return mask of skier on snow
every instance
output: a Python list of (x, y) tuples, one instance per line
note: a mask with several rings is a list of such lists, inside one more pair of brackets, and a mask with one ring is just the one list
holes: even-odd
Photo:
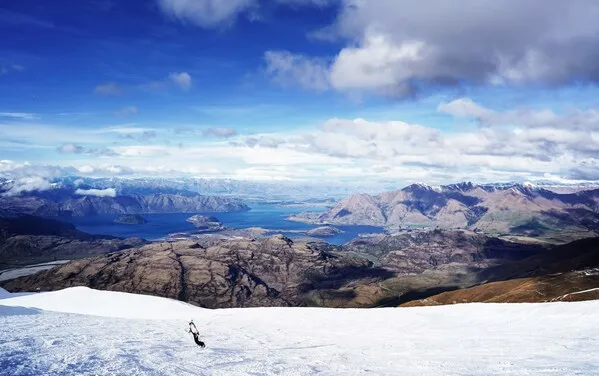
[(199, 337), (199, 332), (192, 320), (189, 324), (189, 332), (193, 334), (194, 340), (195, 343), (202, 348), (205, 348), (205, 343), (200, 340)]

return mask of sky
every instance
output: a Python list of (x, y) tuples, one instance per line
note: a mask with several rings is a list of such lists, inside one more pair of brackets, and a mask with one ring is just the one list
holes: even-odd
[(221, 0), (21, 0), (0, 0), (0, 177), (50, 179), (65, 175), (141, 177), (145, 176), (219, 178), (265, 181), (404, 184), (418, 181), (435, 184), (458, 182), (554, 181), (562, 184), (599, 181), (599, 48), (599, 3), (593, 0), (554, 1), (532, 0), (465, 0), (458, 2), (439, 0)]

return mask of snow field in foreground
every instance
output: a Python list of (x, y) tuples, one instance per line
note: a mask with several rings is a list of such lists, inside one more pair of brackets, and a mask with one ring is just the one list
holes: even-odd
[[(81, 374), (126, 375), (364, 375), (599, 375), (599, 302), (535, 304), (477, 304), (401, 309), (349, 310), (299, 308), (273, 308), (206, 310), (168, 299), (78, 288), (55, 292), (3, 298), (0, 302), (0, 375), (77, 375)], [(196, 346), (187, 330), (187, 323), (193, 317), (208, 347), (202, 351)]]

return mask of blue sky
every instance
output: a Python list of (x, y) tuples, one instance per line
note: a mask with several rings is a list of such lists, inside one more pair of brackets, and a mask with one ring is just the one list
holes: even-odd
[(64, 173), (97, 176), (187, 176), (260, 180), (321, 181), (350, 183), (364, 181), (404, 184), (413, 181), (445, 183), (463, 180), (490, 181), (549, 180), (571, 182), (598, 180), (599, 120), (597, 88), (599, 60), (593, 48), (599, 40), (599, 6), (593, 1), (580, 0), (569, 6), (535, 0), (494, 2), (466, 0), (459, 7), (440, 0), (425, 0), (416, 4), (406, 0), (228, 0), (68, 0), (57, 2), (42, 0), (0, 1), (0, 175), (25, 179), (34, 173), (47, 180)]

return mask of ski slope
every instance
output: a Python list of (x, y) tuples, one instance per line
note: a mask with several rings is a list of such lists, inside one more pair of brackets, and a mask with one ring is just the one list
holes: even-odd
[[(73, 288), (55, 292), (14, 296), (0, 290), (0, 375), (313, 375), (599, 375), (599, 302), (531, 304), (478, 304), (398, 309), (348, 310), (295, 308), (273, 308), (206, 310), (168, 299), (79, 288)], [(194, 319), (208, 347), (201, 351), (186, 331), (189, 318)]]

